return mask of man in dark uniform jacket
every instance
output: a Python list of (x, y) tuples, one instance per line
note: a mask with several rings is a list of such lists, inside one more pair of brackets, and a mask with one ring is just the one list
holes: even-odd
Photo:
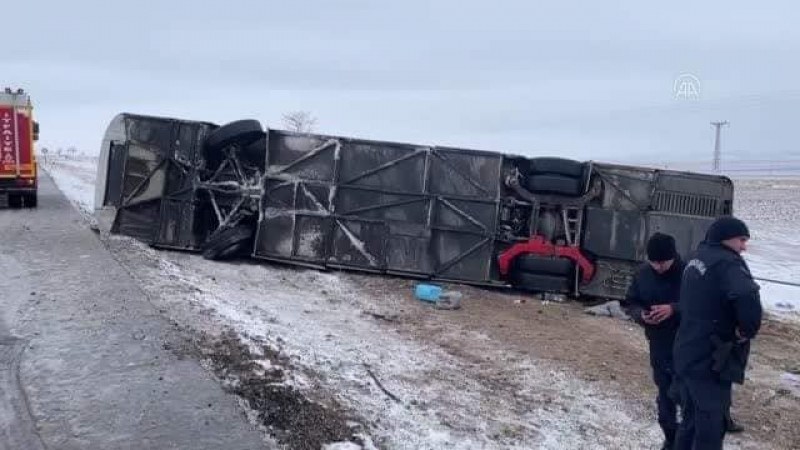
[(704, 241), (687, 264), (683, 278), (680, 299), (681, 321), (674, 348), (675, 367), (681, 394), (683, 418), (675, 445), (675, 450), (722, 450), (725, 428), (725, 416), (730, 406), (732, 383), (743, 383), (749, 351), (749, 341), (755, 337), (760, 327), (762, 316), (762, 308), (759, 296), (759, 287), (754, 281), (746, 263), (740, 254), (745, 251), (750, 232), (743, 222), (733, 217), (721, 217), (711, 225)]
[(647, 241), (647, 262), (641, 266), (636, 274), (623, 302), (623, 306), (628, 314), (638, 323), (644, 327), (645, 334), (649, 342), (650, 358), (654, 381), (658, 389), (657, 403), (659, 424), (665, 434), (664, 449), (671, 449), (675, 438), (677, 428), (675, 403), (668, 394), (674, 376), (672, 350), (679, 323), (678, 302), (684, 264), (677, 253), (674, 237), (657, 232)]

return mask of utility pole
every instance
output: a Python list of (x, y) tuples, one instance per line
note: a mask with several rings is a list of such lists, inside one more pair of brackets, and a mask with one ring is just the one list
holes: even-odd
[(721, 145), (720, 141), (721, 131), (721, 127), (729, 124), (729, 121), (719, 121), (715, 122), (711, 122), (711, 125), (715, 127), (715, 140), (713, 160), (713, 170), (718, 172), (720, 170), (721, 152)]

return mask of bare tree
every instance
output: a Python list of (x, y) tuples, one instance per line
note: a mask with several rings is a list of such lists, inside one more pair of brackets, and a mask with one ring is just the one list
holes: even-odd
[(314, 128), (318, 120), (307, 111), (293, 111), (295, 112), (290, 112), (283, 115), (282, 120), (284, 125), (288, 130), (303, 133), (311, 133), (314, 129)]

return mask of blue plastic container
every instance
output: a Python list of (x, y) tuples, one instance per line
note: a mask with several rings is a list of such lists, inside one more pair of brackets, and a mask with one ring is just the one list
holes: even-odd
[(418, 299), (434, 303), (438, 301), (442, 292), (442, 287), (432, 284), (424, 283), (420, 283), (416, 285), (415, 291), (415, 295)]

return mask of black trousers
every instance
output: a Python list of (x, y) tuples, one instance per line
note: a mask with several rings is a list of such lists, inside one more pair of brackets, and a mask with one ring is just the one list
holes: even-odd
[(650, 340), (650, 360), (653, 373), (653, 378), (658, 390), (656, 401), (658, 412), (658, 421), (664, 433), (666, 440), (672, 442), (674, 439), (678, 428), (677, 419), (677, 406), (674, 397), (670, 395), (670, 388), (672, 387), (675, 375), (673, 365), (672, 349), (673, 345), (673, 340), (670, 335), (663, 338), (655, 338)]
[(678, 431), (675, 443), (674, 450), (722, 450), (725, 431), (725, 417), (729, 410), (731, 403), (731, 383), (726, 381), (720, 381), (710, 374), (706, 376), (681, 376), (678, 382), (680, 393), (683, 418)]

